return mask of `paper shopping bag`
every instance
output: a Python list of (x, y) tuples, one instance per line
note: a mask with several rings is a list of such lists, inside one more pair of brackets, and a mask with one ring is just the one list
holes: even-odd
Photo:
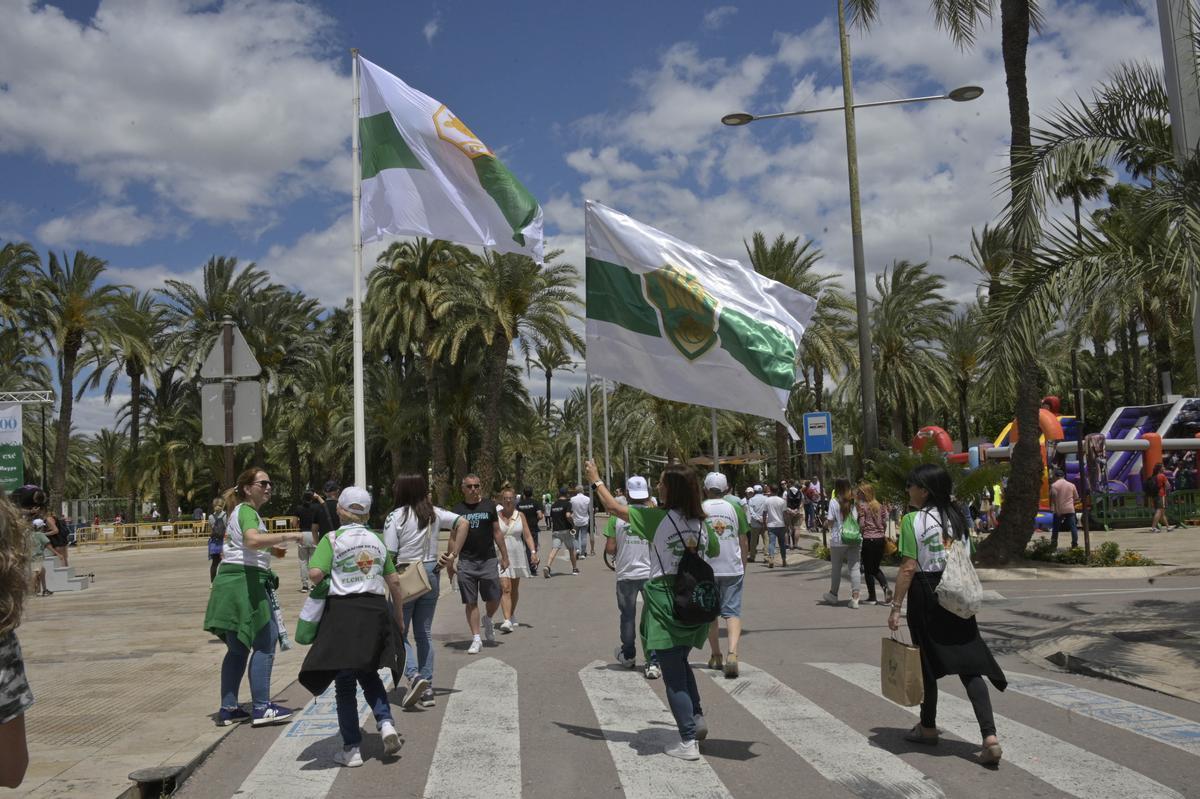
[(923, 685), (921, 659), (919, 647), (906, 644), (895, 638), (882, 638), (881, 669), (881, 686), (884, 697), (903, 706), (915, 706), (923, 701)]

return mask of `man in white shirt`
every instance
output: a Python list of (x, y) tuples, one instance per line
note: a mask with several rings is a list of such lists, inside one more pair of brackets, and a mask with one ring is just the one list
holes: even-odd
[(765, 531), (765, 508), (766, 498), (761, 485), (755, 485), (753, 489), (754, 493), (747, 501), (747, 514), (749, 518), (750, 532), (748, 543), (748, 562), (754, 562)]
[(719, 620), (710, 623), (708, 636), (711, 654), (708, 664), (710, 669), (723, 669), (726, 678), (730, 679), (738, 677), (738, 646), (741, 628), (740, 621), (745, 564), (747, 560), (749, 523), (737, 498), (727, 495), (728, 485), (727, 478), (718, 471), (707, 474), (704, 483), (706, 498), (702, 506), (709, 524), (720, 540), (720, 553), (708, 561), (713, 569), (720, 598), (720, 616), (726, 620), (728, 653), (723, 659), (719, 639)]
[[(643, 538), (628, 535), (630, 524), (610, 514), (605, 531), (605, 551), (612, 558), (616, 575), (616, 592), (619, 615), (620, 644), (613, 655), (618, 664), (631, 669), (636, 668), (636, 648), (637, 628), (635, 624), (638, 596), (651, 574), (649, 543)], [(650, 498), (649, 488), (646, 478), (634, 475), (626, 481), (627, 505), (646, 506)], [(661, 669), (653, 652), (643, 652), (646, 660), (645, 678), (656, 679), (661, 676)]]
[(590, 529), (591, 501), (581, 485), (577, 485), (575, 489), (576, 493), (571, 499), (571, 507), (572, 517), (577, 543), (580, 558), (586, 558), (590, 546), (594, 551), (594, 541), (591, 537)]
[(781, 565), (786, 567), (787, 534), (786, 519), (787, 504), (785, 499), (780, 492), (780, 488), (777, 484), (766, 486), (767, 494), (764, 504), (764, 525), (767, 531), (768, 543), (767, 564), (769, 568), (774, 568), (774, 560), (775, 548), (777, 543), (780, 551)]

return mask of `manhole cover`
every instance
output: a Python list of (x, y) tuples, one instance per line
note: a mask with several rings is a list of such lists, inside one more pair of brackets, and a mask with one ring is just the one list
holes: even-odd
[(1191, 638), (1187, 634), (1175, 629), (1161, 629), (1157, 630), (1114, 632), (1114, 637), (1132, 643), (1145, 643), (1169, 640), (1178, 640)]

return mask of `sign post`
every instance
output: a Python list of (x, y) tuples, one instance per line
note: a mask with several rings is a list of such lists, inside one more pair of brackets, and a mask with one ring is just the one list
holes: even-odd
[(202, 419), (202, 439), (205, 444), (224, 446), (224, 484), (227, 489), (234, 484), (234, 450), (237, 443), (252, 443), (261, 439), (261, 385), (256, 381), (239, 381), (238, 378), (259, 376), (261, 368), (231, 316), (226, 315), (223, 319), (222, 336), (207, 355), (199, 374), (203, 378), (221, 381), (203, 385), (201, 391)]

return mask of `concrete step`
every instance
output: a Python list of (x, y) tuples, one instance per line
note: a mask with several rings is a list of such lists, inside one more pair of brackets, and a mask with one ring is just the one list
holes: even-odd
[(56, 556), (51, 555), (44, 558), (44, 565), (46, 572), (46, 584), (48, 589), (53, 592), (63, 591), (67, 592), (85, 590), (90, 585), (90, 575), (76, 576), (74, 567), (64, 567)]

